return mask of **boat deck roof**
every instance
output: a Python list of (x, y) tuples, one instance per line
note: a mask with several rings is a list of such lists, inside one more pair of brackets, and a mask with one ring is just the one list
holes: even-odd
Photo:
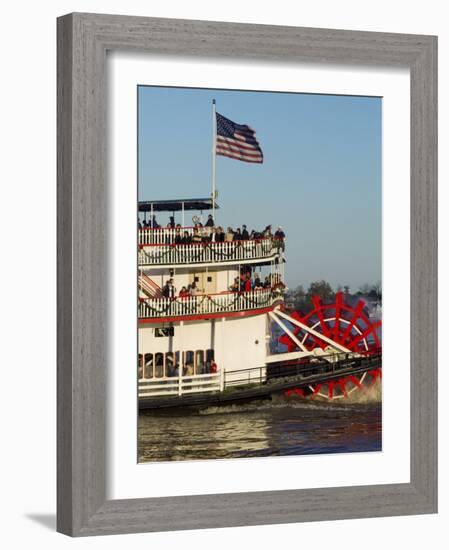
[(215, 206), (211, 198), (200, 198), (196, 199), (185, 199), (165, 200), (143, 201), (139, 201), (139, 212), (172, 212), (186, 210), (197, 210), (201, 211), (206, 210), (218, 209), (219, 207), (215, 202)]

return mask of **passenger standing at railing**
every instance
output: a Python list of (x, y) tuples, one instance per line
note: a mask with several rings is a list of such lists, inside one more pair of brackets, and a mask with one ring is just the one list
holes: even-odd
[(285, 249), (285, 243), (284, 238), (285, 240), (285, 234), (281, 226), (280, 225), (274, 235), (274, 237), (278, 242), (281, 249), (283, 252)]
[[(181, 235), (180, 226), (178, 227), (176, 227), (175, 234), (174, 243), (177, 244), (182, 244), (183, 242), (183, 236)], [(189, 234), (186, 232), (185, 232), (185, 233)]]
[(260, 279), (259, 275), (257, 275), (255, 276), (254, 285), (253, 289), (259, 289), (263, 287), (263, 285)]
[(182, 311), (184, 314), (187, 310), (187, 306), (186, 302), (190, 294), (188, 289), (187, 289), (184, 285), (179, 293), (179, 297), (181, 300), (181, 305)]
[(207, 236), (208, 237), (210, 233), (210, 229), (209, 227), (205, 228), (201, 222), (195, 226), (197, 229), (199, 235), (200, 235), (202, 241), (203, 239), (203, 238)]
[(269, 225), (264, 229), (263, 236), (266, 237), (272, 237), (272, 233), (271, 229), (272, 227), (273, 226)]
[(169, 298), (170, 292), (170, 287), (169, 282), (168, 280), (162, 288), (162, 296), (165, 298)]
[(247, 292), (251, 291), (252, 289), (252, 283), (250, 274), (248, 273), (244, 282), (244, 291)]
[(233, 283), (230, 287), (230, 290), (233, 292), (238, 292), (239, 290), (239, 278), (237, 277), (236, 276)]
[(225, 240), (225, 233), (223, 227), (220, 226), (219, 229), (219, 242), (224, 242)]
[[(165, 240), (164, 238), (165, 244), (170, 244), (171, 242), (170, 233), (171, 233), (170, 231), (172, 228), (169, 222), (166, 227), (167, 231), (165, 235)], [(172, 251), (170, 249), (170, 255)]]
[(189, 296), (189, 292), (185, 286), (183, 286), (179, 293), (179, 297), (184, 299), (188, 297)]
[(184, 376), (192, 376), (194, 373), (194, 365), (191, 363), (187, 363), (184, 368)]
[(183, 242), (183, 237), (181, 232), (181, 228), (182, 229), (180, 224), (177, 224), (175, 228), (175, 233), (173, 241), (174, 244), (182, 244)]
[(175, 288), (173, 283), (173, 279), (169, 279), (165, 284), (162, 289), (162, 294), (164, 298), (174, 298), (176, 293), (176, 288)]
[(157, 222), (156, 220), (156, 216), (154, 214), (152, 217), (151, 224), (150, 224), (152, 229), (156, 229), (160, 228), (160, 226)]
[(201, 226), (199, 232), (202, 238), (202, 242), (205, 243), (205, 242), (209, 242), (210, 238), (211, 235), (214, 230), (214, 227), (208, 226)]
[(241, 240), (247, 240), (249, 239), (249, 235), (246, 224), (242, 226)]
[(213, 216), (210, 214), (209, 213), (207, 221), (205, 225), (207, 227), (214, 227), (215, 223), (214, 222)]
[(173, 279), (171, 279), (169, 280), (170, 290), (170, 298), (175, 298), (176, 294), (176, 288), (175, 288)]
[(242, 240), (242, 236), (240, 228), (237, 228), (235, 232), (234, 231), (233, 241), (240, 241)]
[(210, 232), (209, 239), (208, 237), (209, 242), (217, 242), (217, 228), (213, 227), (211, 229), (210, 227)]
[(192, 313), (196, 313), (197, 311), (197, 298), (198, 290), (195, 281), (190, 285), (190, 297), (189, 301), (190, 307)]
[(285, 238), (285, 234), (280, 225), (274, 235), (275, 238), (278, 239), (283, 239)]
[(198, 244), (202, 242), (202, 238), (199, 232), (199, 229), (196, 225), (193, 229), (193, 234), (191, 238), (192, 245), (193, 244)]
[(225, 236), (225, 242), (232, 242), (234, 239), (234, 233), (232, 228), (230, 227), (228, 227)]
[(191, 244), (192, 240), (192, 238), (188, 231), (184, 231), (184, 234), (182, 238), (182, 244)]

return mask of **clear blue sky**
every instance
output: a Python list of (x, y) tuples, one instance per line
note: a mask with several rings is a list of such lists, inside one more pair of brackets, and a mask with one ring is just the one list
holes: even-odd
[[(264, 164), (253, 164), (218, 156), (216, 166), (219, 209), (215, 220), (219, 225), (236, 227), (246, 224), (249, 229), (261, 229), (270, 223), (275, 227), (281, 224), (287, 236), (286, 257), (286, 282), (291, 289), (302, 283), (305, 288), (313, 281), (325, 279), (333, 286), (348, 284), (355, 291), (362, 283), (374, 283), (381, 280), (381, 98), (364, 97), (154, 87), (140, 86), (138, 90), (139, 108), (139, 200), (209, 197), (211, 192), (212, 98), (216, 99), (218, 112), (238, 123), (247, 124), (254, 129), (264, 154)], [(168, 223), (168, 213), (157, 216), (159, 223)]]

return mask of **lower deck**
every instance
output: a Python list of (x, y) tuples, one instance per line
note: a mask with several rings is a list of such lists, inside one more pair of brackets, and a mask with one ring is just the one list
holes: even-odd
[(212, 319), (139, 326), (138, 363), (138, 371), (139, 383), (147, 385), (157, 380), (164, 385), (172, 384), (174, 379), (196, 376), (210, 376), (217, 374), (216, 378), (232, 371), (238, 372), (250, 365), (257, 368), (264, 368), (270, 351), (271, 323), (266, 314), (234, 319)]
[(237, 372), (225, 372), (174, 378), (166, 380), (158, 379), (139, 383), (139, 410), (146, 410), (186, 406), (197, 407), (224, 404), (254, 399), (269, 398), (272, 394), (287, 392), (292, 389), (300, 389), (302, 394), (307, 393), (307, 389), (315, 385), (328, 383), (345, 377), (349, 378), (353, 377), (357, 384), (357, 377), (363, 381), (363, 377), (374, 370), (382, 368), (382, 358), (380, 353), (366, 357), (352, 358), (341, 357), (337, 362), (330, 363), (324, 360), (307, 364), (289, 362), (265, 367), (241, 369)]

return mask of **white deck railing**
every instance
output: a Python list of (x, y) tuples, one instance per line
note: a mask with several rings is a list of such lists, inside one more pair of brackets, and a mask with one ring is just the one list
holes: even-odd
[(138, 261), (141, 266), (214, 263), (219, 263), (250, 260), (265, 259), (275, 256), (279, 251), (282, 244), (279, 240), (268, 238), (263, 239), (227, 242), (210, 242), (194, 244), (180, 244), (154, 245), (144, 246), (139, 249)]
[(191, 375), (162, 378), (139, 379), (138, 392), (139, 398), (143, 398), (163, 396), (178, 396), (187, 394), (219, 391), (223, 389), (223, 378), (221, 372), (211, 374)]
[[(138, 244), (142, 245), (165, 244), (174, 244), (177, 235), (183, 236), (186, 231), (190, 237), (193, 235), (193, 227), (171, 228), (164, 227), (155, 229), (148, 228), (140, 229), (138, 231)], [(210, 235), (210, 228), (202, 228), (205, 235)]]
[(182, 316), (215, 314), (235, 312), (259, 309), (269, 307), (282, 298), (282, 292), (270, 288), (266, 289), (253, 290), (246, 292), (228, 292), (220, 294), (207, 294), (194, 296), (170, 298), (152, 298), (144, 299), (139, 302), (139, 319), (145, 319)]

